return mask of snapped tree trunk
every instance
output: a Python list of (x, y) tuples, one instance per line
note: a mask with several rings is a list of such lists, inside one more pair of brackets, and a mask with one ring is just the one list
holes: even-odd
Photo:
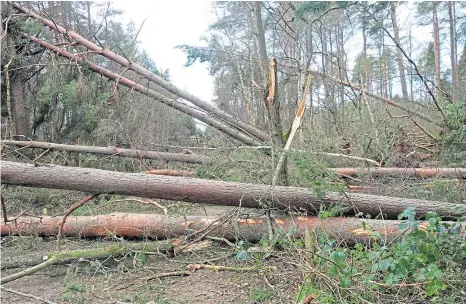
[(107, 155), (137, 158), (142, 158), (191, 163), (195, 163), (199, 164), (206, 163), (210, 163), (212, 159), (199, 155), (191, 154), (175, 153), (152, 151), (145, 151), (130, 149), (124, 149), (116, 147), (105, 147), (91, 146), (69, 145), (45, 142), (4, 140), (0, 142), (3, 145), (13, 145), (21, 147), (39, 148), (46, 149), (52, 149), (66, 151), (70, 152), (87, 153)]
[(1, 180), (3, 184), (21, 185), (23, 186), (74, 190), (95, 193), (110, 193), (161, 199), (218, 205), (258, 208), (262, 208), (264, 203), (280, 210), (318, 212), (322, 207), (329, 208), (335, 205), (341, 206), (347, 213), (362, 213), (377, 216), (382, 212), (385, 218), (396, 218), (406, 207), (411, 206), (416, 208), (417, 215), (421, 217), (429, 211), (436, 211), (440, 215), (447, 218), (454, 218), (466, 215), (466, 205), (411, 199), (352, 193), (339, 194), (331, 192), (318, 196), (311, 190), (305, 188), (261, 185), (244, 183), (207, 180), (181, 177), (119, 172), (85, 168), (68, 167), (49, 165), (36, 165), (5, 161), (1, 161)]
[[(96, 237), (106, 237), (110, 233), (118, 237), (136, 238), (145, 237), (159, 239), (179, 237), (194, 230), (201, 231), (211, 228), (208, 236), (225, 238), (229, 240), (239, 239), (254, 242), (262, 239), (267, 232), (266, 222), (264, 217), (250, 218), (235, 217), (225, 222), (220, 218), (209, 216), (178, 216), (174, 217), (152, 214), (141, 214), (113, 213), (104, 215), (90, 216), (73, 216), (69, 217), (62, 232), (67, 236)], [(382, 240), (391, 240), (404, 231), (399, 228), (402, 221), (396, 220), (385, 221), (353, 218), (333, 218), (321, 219), (315, 216), (299, 216), (297, 217), (285, 217), (275, 218), (272, 223), (277, 227), (276, 231), (293, 232), (293, 237), (303, 236), (308, 229), (314, 230), (318, 234), (325, 233), (338, 240), (347, 243), (370, 241), (378, 233)], [(16, 235), (27, 235), (56, 236), (61, 217), (42, 216), (44, 217), (21, 217), (14, 222), (10, 222), (1, 226), (1, 236)], [(428, 222), (420, 222), (418, 228), (424, 230), (428, 227)]]

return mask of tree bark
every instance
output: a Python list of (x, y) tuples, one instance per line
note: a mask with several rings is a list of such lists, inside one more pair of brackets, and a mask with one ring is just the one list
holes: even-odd
[(466, 168), (391, 168), (388, 167), (384, 168), (328, 168), (337, 174), (342, 175), (350, 176), (359, 175), (367, 175), (375, 177), (384, 177), (388, 176), (395, 177), (420, 177), (424, 178), (431, 177), (458, 178), (462, 179), (466, 179)]
[(146, 174), (116, 172), (96, 169), (56, 166), (52, 165), (35, 165), (5, 161), (1, 161), (1, 179), (4, 184), (83, 191), (94, 193), (109, 193), (206, 204), (260, 208), (264, 206), (264, 202), (279, 210), (317, 212), (323, 207), (328, 208), (334, 205), (339, 205), (349, 213), (362, 213), (377, 216), (382, 212), (386, 218), (395, 218), (408, 206), (415, 206), (418, 217), (422, 217), (429, 211), (435, 211), (443, 217), (452, 218), (466, 215), (466, 205), (411, 199), (379, 196), (353, 193), (342, 194), (329, 192), (322, 196), (318, 196), (311, 190), (304, 188), (277, 186), (273, 187), (262, 185), (208, 180), (170, 176), (162, 176)]
[(28, 141), (22, 141), (4, 140), (1, 141), (2, 145), (13, 145), (21, 147), (52, 149), (72, 152), (97, 154), (137, 158), (157, 159), (158, 160), (173, 161), (189, 163), (195, 163), (199, 164), (204, 163), (209, 163), (212, 161), (208, 158), (200, 155), (177, 153), (150, 151), (145, 151), (130, 149), (124, 149), (116, 147), (105, 147), (91, 146), (69, 145), (44, 142)]
[(433, 2), (432, 4), (433, 8), (432, 10), (433, 18), (433, 25), (434, 47), (434, 53), (435, 75), (435, 83), (437, 87), (435, 91), (436, 91), (436, 97), (438, 101), (440, 101), (442, 96), (440, 91), (441, 87), (440, 68), (440, 48), (439, 27), (437, 11), (437, 3)]
[(454, 17), (454, 8), (455, 2), (447, 2), (448, 8), (449, 19), (450, 35), (450, 56), (452, 72), (452, 99), (455, 103), (458, 99), (458, 91), (459, 87), (458, 82), (458, 69), (457, 60), (456, 37), (456, 23)]
[(261, 64), (262, 75), (264, 85), (267, 81), (267, 71), (268, 63), (266, 46), (264, 30), (262, 21), (261, 12), (261, 1), (254, 1), (254, 12), (256, 27), (257, 32), (256, 35), (258, 42), (258, 47), (259, 57)]
[[(179, 237), (193, 230), (199, 231), (212, 228), (209, 236), (225, 238), (229, 240), (239, 239), (254, 242), (260, 240), (267, 232), (266, 222), (264, 217), (250, 218), (243, 218), (235, 217), (223, 223), (219, 218), (208, 216), (182, 216), (174, 217), (152, 214), (142, 214), (112, 213), (112, 214), (92, 216), (74, 216), (70, 217), (64, 227), (63, 233), (68, 236), (95, 237), (106, 237), (110, 232), (118, 237), (136, 238), (145, 237), (160, 239)], [(307, 229), (315, 229), (317, 234), (326, 233), (331, 237), (346, 243), (352, 243), (369, 241), (373, 239), (375, 234), (379, 233), (382, 239), (386, 241), (393, 239), (404, 231), (399, 228), (402, 221), (396, 220), (385, 221), (353, 218), (335, 218), (321, 219), (314, 216), (279, 217), (273, 220), (275, 226), (285, 232), (294, 231), (293, 237), (303, 237)], [(55, 236), (60, 222), (60, 217), (42, 216), (44, 217), (21, 217), (15, 222), (6, 223), (1, 225), (1, 236), (16, 235), (26, 235)], [(428, 222), (420, 222), (417, 226), (424, 231), (428, 226)]]
[[(408, 94), (407, 85), (403, 63), (403, 56), (401, 50), (397, 47), (396, 54), (401, 84), (402, 88), (402, 93), (404, 101), (409, 99)], [(399, 35), (399, 28), (397, 23), (396, 14), (396, 3), (394, 2), (390, 2), (390, 10), (393, 28), (394, 30), (394, 36), (397, 44), (401, 46), (401, 43)]]
[(51, 44), (32, 36), (28, 37), (28, 38), (62, 56), (70, 59), (112, 80), (118, 81), (118, 83), (152, 98), (173, 108), (208, 124), (220, 131), (248, 145), (257, 145), (261, 143), (247, 134), (214, 118), (207, 113), (203, 112), (183, 103), (169, 98), (160, 93), (159, 93), (141, 85), (131, 80), (90, 62), (75, 54), (72, 54)]
[(235, 118), (229, 114), (219, 109), (214, 105), (195, 96), (186, 91), (185, 91), (166, 81), (161, 77), (147, 70), (136, 63), (130, 61), (124, 57), (117, 54), (107, 49), (100, 47), (76, 33), (70, 30), (64, 28), (51, 21), (44, 18), (30, 11), (18, 4), (13, 4), (13, 7), (30, 17), (37, 19), (45, 25), (58, 32), (74, 39), (77, 43), (114, 61), (124, 66), (138, 74), (145, 77), (151, 81), (172, 93), (182, 98), (191, 102), (200, 108), (218, 117), (227, 122), (232, 126), (245, 131), (255, 137), (260, 141), (266, 142), (270, 139), (268, 135), (254, 126), (243, 122)]
[[(29, 114), (25, 105), (23, 91), (21, 69), (15, 71), (8, 77), (9, 83), (9, 87), (11, 91), (10, 97), (12, 102), (12, 117), (14, 122), (15, 132), (15, 136), (22, 136), (19, 138), (27, 138), (29, 135)], [(12, 59), (12, 65), (8, 68), (12, 69), (18, 67), (18, 62), (21, 56), (17, 52), (15, 44), (15, 40), (11, 33), (7, 33), (8, 50)]]

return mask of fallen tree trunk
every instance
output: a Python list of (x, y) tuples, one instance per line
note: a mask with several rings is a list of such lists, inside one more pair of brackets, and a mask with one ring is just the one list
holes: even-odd
[(41, 16), (30, 11), (24, 7), (18, 4), (12, 4), (16, 9), (28, 16), (36, 19), (52, 29), (68, 37), (71, 37), (77, 43), (87, 48), (91, 51), (98, 53), (148, 79), (158, 85), (169, 91), (169, 92), (189, 101), (200, 108), (216, 116), (231, 125), (252, 135), (260, 141), (268, 142), (270, 138), (268, 134), (254, 126), (244, 122), (219, 109), (215, 105), (201, 99), (179, 88), (165, 80), (161, 77), (120, 55), (105, 48), (99, 46), (95, 44), (76, 33), (68, 29), (62, 27), (58, 25), (53, 21), (46, 19)]
[(345, 208), (347, 212), (369, 214), (375, 217), (382, 212), (386, 218), (395, 218), (407, 207), (411, 206), (416, 208), (417, 215), (421, 217), (430, 211), (436, 211), (441, 217), (454, 218), (466, 215), (466, 205), (421, 200), (353, 193), (340, 194), (336, 193), (328, 193), (319, 197), (311, 190), (304, 188), (277, 186), (273, 187), (262, 185), (233, 182), (216, 181), (182, 177), (118, 172), (97, 169), (68, 167), (49, 165), (36, 165), (5, 161), (1, 161), (1, 179), (4, 184), (20, 185), (25, 186), (74, 190), (95, 193), (109, 193), (170, 200), (219, 205), (258, 208), (264, 207), (264, 202), (270, 203), (276, 209), (291, 211), (295, 210), (315, 213), (323, 207), (328, 208), (334, 205), (339, 205)]
[(376, 177), (384, 176), (399, 177), (436, 177), (455, 178), (459, 178), (466, 179), (466, 168), (388, 168), (390, 167), (383, 168), (378, 167), (374, 168), (328, 168), (337, 174), (347, 176), (361, 176), (366, 175)]
[(73, 54), (63, 49), (39, 39), (37, 37), (25, 35), (27, 38), (54, 52), (79, 64), (85, 66), (91, 70), (110, 79), (117, 81), (118, 83), (152, 98), (164, 104), (199, 120), (230, 136), (247, 145), (258, 145), (262, 143), (241, 130), (219, 120), (205, 112), (179, 101), (174, 100), (165, 96), (162, 94), (141, 85), (131, 80), (95, 64), (89, 61), (79, 54)]
[[(105, 215), (89, 216), (70, 216), (63, 230), (63, 234), (68, 236), (89, 237), (106, 237), (110, 235), (121, 237), (135, 238), (146, 237), (158, 239), (178, 237), (194, 231), (203, 231), (207, 228), (212, 229), (207, 236), (224, 238), (230, 240), (247, 240), (253, 242), (262, 239), (267, 233), (266, 219), (262, 217), (252, 218), (242, 218), (236, 217), (224, 222), (217, 217), (205, 216), (180, 216), (174, 217), (152, 214), (140, 214), (114, 213)], [(343, 242), (352, 243), (372, 240), (377, 233), (384, 240), (390, 240), (404, 231), (400, 229), (401, 220), (375, 220), (355, 218), (335, 218), (321, 219), (315, 216), (278, 217), (273, 220), (275, 229), (288, 233), (293, 232), (295, 237), (303, 236), (307, 229), (315, 229), (316, 233), (326, 233), (331, 237)], [(27, 235), (56, 236), (61, 217), (41, 216), (43, 217), (20, 217), (14, 222), (1, 225), (1, 236), (16, 235)], [(428, 222), (420, 222), (418, 227), (424, 230), (428, 227)]]
[(0, 143), (7, 145), (13, 145), (21, 147), (52, 149), (71, 152), (86, 153), (107, 155), (137, 158), (142, 158), (172, 161), (190, 163), (195, 163), (199, 164), (204, 163), (209, 163), (212, 161), (208, 158), (200, 155), (177, 153), (150, 151), (144, 151), (132, 149), (124, 149), (116, 147), (104, 147), (92, 146), (70, 145), (44, 142), (28, 141), (24, 141), (4, 140)]

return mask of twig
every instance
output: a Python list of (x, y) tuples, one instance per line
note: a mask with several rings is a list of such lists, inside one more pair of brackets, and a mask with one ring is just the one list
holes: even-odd
[(37, 157), (33, 160), (32, 159), (32, 163), (33, 161), (34, 163), (38, 160), (44, 155), (50, 151), (50, 149), (48, 149), (42, 153)]
[(218, 237), (206, 236), (206, 238), (211, 240), (220, 241), (225, 243), (229, 246), (235, 248), (236, 248), (236, 245), (231, 242), (225, 238)]
[(30, 298), (35, 299), (41, 302), (49, 304), (58, 304), (56, 303), (43, 298), (29, 294), (24, 293), (7, 288), (3, 286), (0, 286), (0, 288), (4, 290), (5, 291), (15, 294)]
[(56, 257), (54, 255), (53, 257), (39, 264), (14, 274), (6, 277), (2, 277), (0, 283), (3, 284), (10, 282), (25, 276), (30, 275), (56, 263), (57, 261)]
[[(189, 235), (185, 238), (185, 240), (189, 239), (190, 236), (203, 232), (203, 233), (192, 241), (186, 244), (177, 246), (175, 248), (175, 254), (181, 251), (194, 243), (198, 242), (204, 238), (211, 232), (231, 219), (232, 215), (225, 218), (224, 220), (220, 219), (212, 223), (205, 228), (198, 232), (198, 231), (195, 232)], [(214, 226), (213, 225), (213, 224), (218, 222), (221, 220), (221, 222)]]
[(191, 264), (186, 266), (186, 269), (193, 272), (197, 270), (203, 269), (207, 270), (218, 271), (234, 271), (238, 272), (249, 271), (258, 271), (266, 269), (271, 270), (277, 270), (277, 267), (273, 266), (263, 267), (259, 267), (259, 268), (254, 266), (250, 267), (238, 267), (220, 266), (216, 265), (196, 264)]
[(67, 210), (62, 218), (59, 228), (57, 236), (57, 250), (60, 251), (60, 240), (64, 224), (65, 224), (67, 218), (72, 212), (85, 204), (89, 201), (98, 196), (100, 194), (89, 194), (80, 201), (74, 204)]
[(173, 271), (175, 272), (170, 272), (162, 273), (152, 276), (145, 278), (140, 278), (143, 279), (146, 281), (147, 284), (150, 280), (155, 279), (159, 279), (163, 277), (176, 276), (188, 276), (192, 274), (188, 271)]
[(433, 135), (424, 128), (412, 117), (411, 118), (412, 120), (415, 125), (424, 133), (428, 136), (436, 141), (440, 140), (439, 139)]
[(369, 281), (369, 282), (378, 286), (390, 288), (388, 287), (407, 287), (420, 286), (426, 284), (431, 282), (429, 281), (427, 281), (415, 283), (405, 283), (393, 284), (389, 285), (384, 283), (380, 283), (375, 281)]

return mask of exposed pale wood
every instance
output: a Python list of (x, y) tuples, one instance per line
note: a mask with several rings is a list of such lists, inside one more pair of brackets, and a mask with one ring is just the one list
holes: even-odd
[(442, 217), (453, 218), (466, 215), (466, 205), (422, 200), (353, 193), (342, 194), (330, 192), (326, 193), (322, 196), (317, 196), (311, 189), (304, 188), (277, 186), (273, 188), (267, 185), (263, 185), (233, 182), (229, 182), (180, 177), (118, 172), (86, 168), (80, 168), (49, 165), (35, 165), (6, 161), (1, 161), (1, 179), (3, 184), (74, 190), (95, 193), (110, 193), (170, 200), (219, 205), (258, 208), (265, 202), (269, 203), (275, 208), (282, 210), (299, 210), (311, 212), (316, 212), (321, 209), (321, 205), (326, 208), (336, 204), (340, 205), (346, 209), (348, 213), (362, 213), (377, 216), (382, 211), (386, 218), (396, 218), (406, 207), (411, 206), (416, 208), (417, 214), (421, 217), (429, 211), (437, 211)]

